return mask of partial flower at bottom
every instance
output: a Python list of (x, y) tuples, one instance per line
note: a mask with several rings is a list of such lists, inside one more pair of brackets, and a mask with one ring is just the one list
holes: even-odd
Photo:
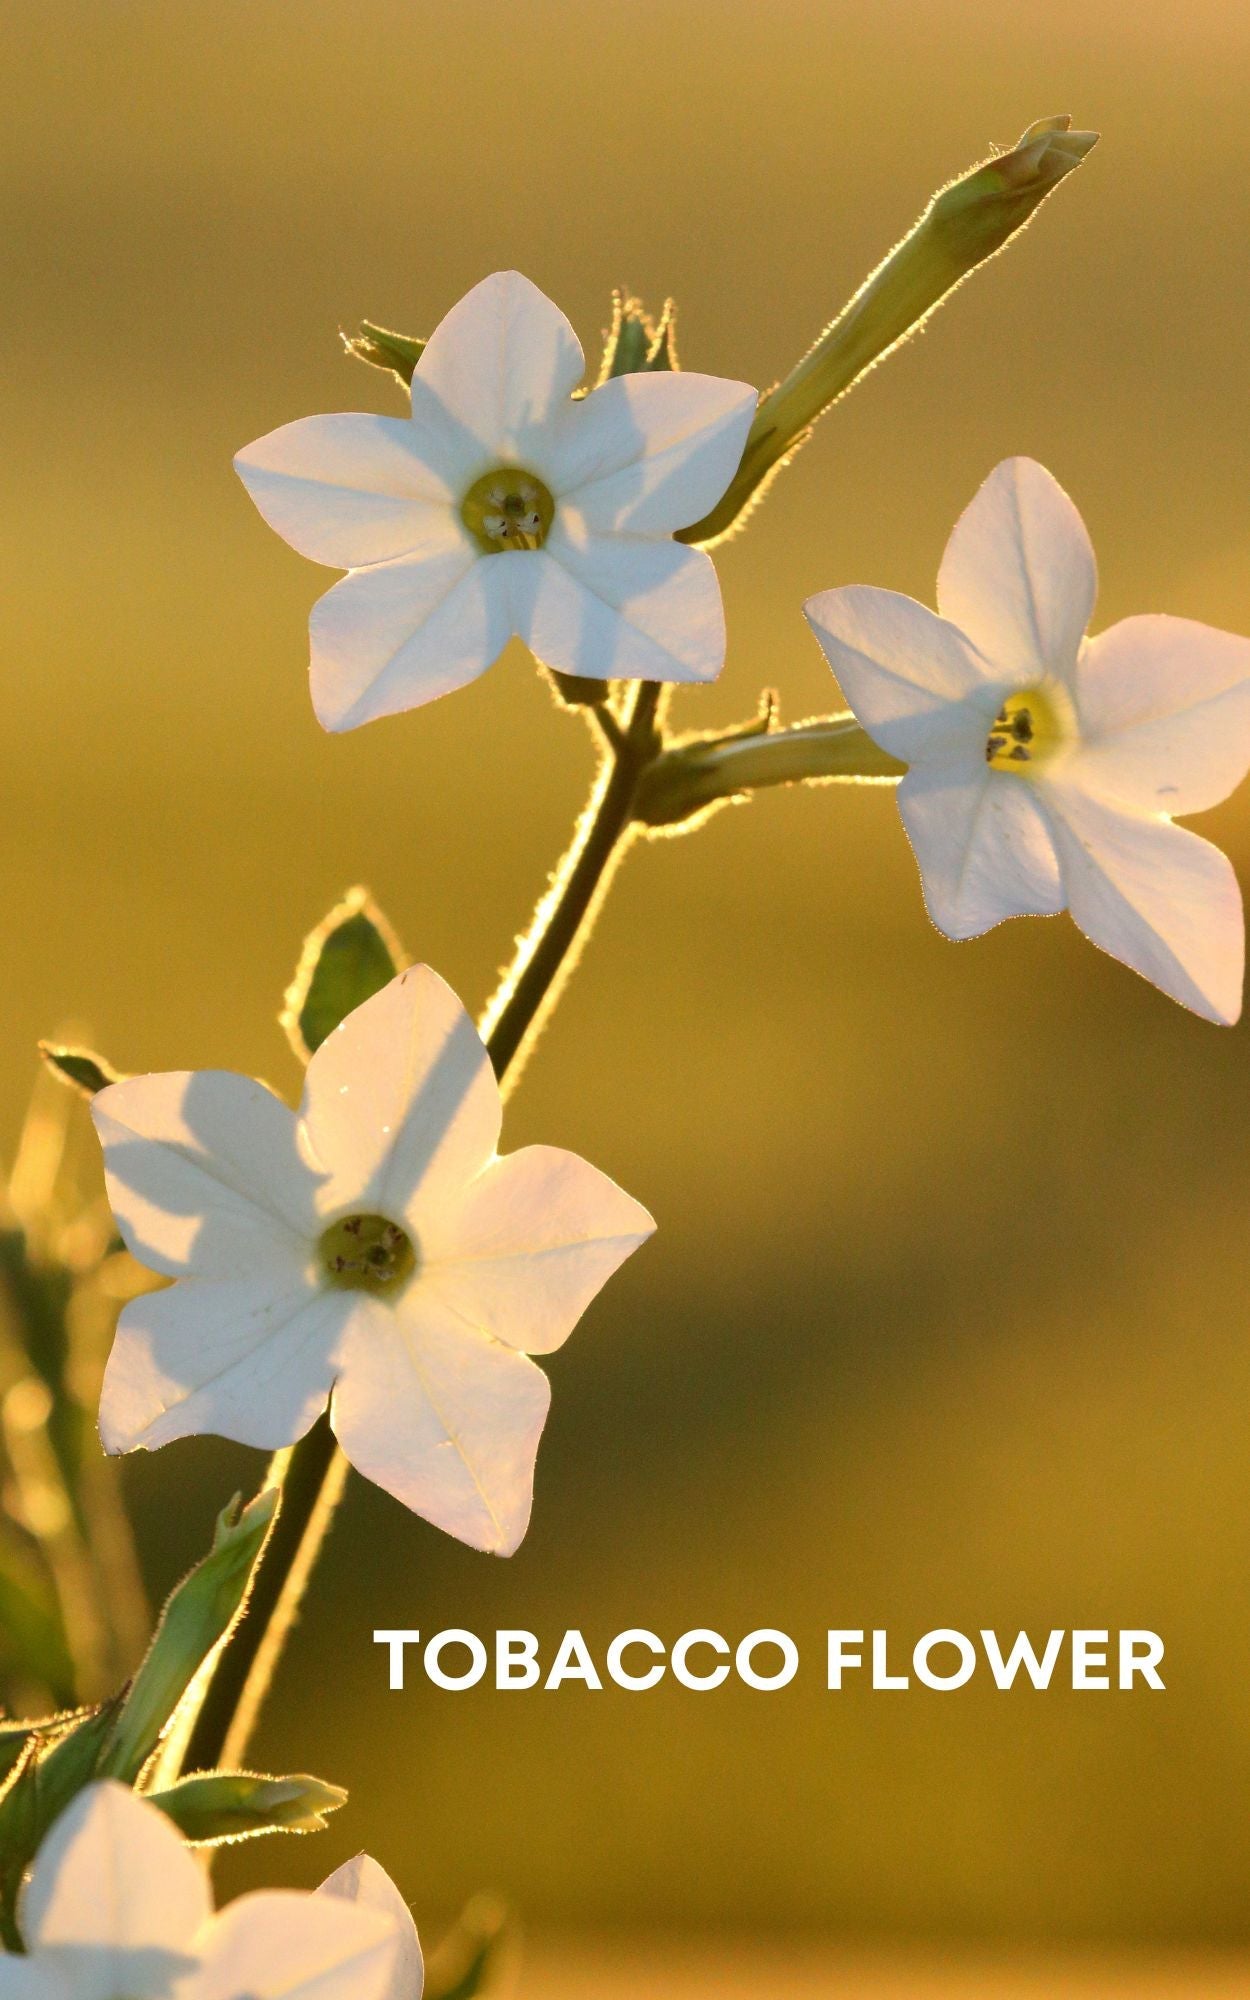
[(569, 1152), (534, 1145), (500, 1158), (501, 1098), (484, 1044), (455, 995), (427, 966), (407, 970), (347, 1018), (312, 1056), (298, 1115), (261, 1083), (223, 1071), (133, 1077), (101, 1091), (93, 1101), (111, 1203), (131, 1254), (176, 1283), (125, 1305), (103, 1384), (99, 1423), (106, 1450), (119, 1453), (206, 1431), (269, 1450), (296, 1442), (329, 1403), (334, 1430), (350, 1463), (416, 1512), (467, 1543), (505, 1555), (516, 1550), (529, 1522), (536, 1451), (551, 1397), (547, 1377), (528, 1356), (560, 1347), (600, 1287), (655, 1226), (648, 1212), (596, 1169)]
[(566, 316), (523, 275), (505, 270), (480, 281), (446, 316), (425, 346), (411, 381), (411, 414), (403, 419), (351, 412), (300, 419), (257, 440), (236, 455), (235, 466), (262, 516), (298, 551), (318, 562), (351, 571), (316, 604), (311, 619), (311, 688), (317, 718), (336, 733), (425, 703), (479, 678), (517, 634), (546, 666), (574, 676), (691, 682), (715, 679), (725, 662), (725, 626), (718, 582), (710, 556), (672, 538), (712, 510), (737, 470), (758, 398), (747, 384), (686, 372), (625, 373), (575, 398), (585, 367), (583, 351)]
[(0, 1953), (0, 2000), (221, 2000), (419, 2000), (419, 1954), (417, 1987), (399, 1983), (400, 1967), (412, 1968), (415, 1943), (411, 1919), (377, 1864), (366, 1864), (392, 1896), (276, 1891), (248, 1894), (214, 1916), (207, 1876), (161, 1811), (120, 1784), (106, 1781), (82, 1790), (49, 1831), (36, 1857), (18, 1912), (26, 1955)]
[(1054, 914), (1067, 907), (1085, 936), (1192, 1010), (1216, 1022), (1233, 1023), (1241, 1010), (1245, 939), (1241, 895), (1230, 862), (1217, 848), (1172, 821), (1222, 802), (1250, 770), (1250, 641), (1187, 619), (1157, 615), (1129, 617), (1093, 638), (1085, 637), (1098, 583), (1092, 547), (1077, 509), (1047, 471), (1030, 459), (1007, 460), (991, 474), (954, 528), (938, 575), (938, 615), (899, 593), (858, 587), (831, 590), (809, 600), (805, 610), (848, 702), (865, 729), (886, 752), (911, 766), (899, 787), (899, 808), (919, 865), (929, 914), (946, 936), (968, 939), (1017, 914)]

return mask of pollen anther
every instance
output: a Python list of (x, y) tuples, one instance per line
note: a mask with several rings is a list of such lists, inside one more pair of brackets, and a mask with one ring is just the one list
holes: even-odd
[(404, 1229), (386, 1218), (373, 1214), (358, 1214), (341, 1218), (322, 1233), (318, 1254), (326, 1278), (333, 1286), (382, 1294), (398, 1290), (417, 1269), (417, 1256), (412, 1240)]
[(519, 468), (500, 467), (482, 476), (470, 487), (461, 504), (461, 519), (484, 553), (540, 549), (545, 542), (555, 516), (555, 500), (548, 489), (537, 477)]
[(1029, 767), (1049, 757), (1067, 741), (1071, 735), (1069, 709), (1061, 690), (1048, 686), (1031, 687), (1010, 695), (1003, 701), (986, 740), (985, 757), (989, 767), (1025, 775)]

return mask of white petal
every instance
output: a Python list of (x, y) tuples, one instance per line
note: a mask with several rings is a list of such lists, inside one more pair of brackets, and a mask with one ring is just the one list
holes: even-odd
[(112, 1995), (101, 1989), (102, 1981), (93, 1977), (99, 1969), (94, 1965), (85, 1966), (76, 1952), (70, 1964), (65, 1963), (65, 1955), (55, 1952), (41, 1953), (38, 1958), (0, 1952), (0, 2000), (112, 2000)]
[(388, 2000), (401, 1937), (393, 1915), (334, 1898), (287, 1891), (265, 1891), (241, 1897), (213, 1921), (205, 1938), (203, 1967), (179, 1994), (179, 2000), (307, 2000)]
[(1240, 1015), (1244, 964), (1244, 922), (1240, 892), (1232, 866), (1218, 848), (1164, 819), (1125, 812), (1057, 779), (1046, 783), (1043, 793), (1052, 818), (1069, 907), (1076, 923), (1092, 942), (1141, 973), (1177, 1001), (1212, 1021), (1230, 1024)]
[(1023, 914), (1054, 914), (1063, 908), (1063, 896), (1050, 828), (1029, 780), (986, 770), (983, 750), (966, 758), (943, 760), (911, 770), (899, 786), (899, 809), (921, 871), (926, 904), (933, 922), (949, 937), (961, 939), (979, 935), (1006, 918)]
[(157, 1448), (176, 1438), (205, 1432), (269, 1451), (293, 1443), (309, 1429), (328, 1401), (338, 1343), (356, 1302), (354, 1293), (317, 1289), (304, 1273), (284, 1288), (252, 1278), (207, 1281), (190, 1279), (125, 1305), (104, 1377), (99, 1417), (101, 1439), (108, 1453)]
[(395, 1921), (399, 1934), (399, 1952), (384, 2000), (420, 2000), (423, 1988), (424, 1967), (416, 1927), (407, 1904), (386, 1871), (368, 1855), (362, 1853), (345, 1863), (320, 1885), (319, 1893), (335, 1896), (387, 1914)]
[(501, 554), (483, 558), (463, 532), (452, 549), (429, 558), (419, 556), (352, 572), (316, 603), (310, 619), (312, 697), (317, 718), (328, 731), (340, 733), (383, 717), (415, 708), (472, 682), (495, 662), (513, 630), (508, 586), (512, 564), (525, 561), (523, 555)]
[(197, 1933), (212, 1911), (207, 1878), (166, 1816), (122, 1785), (112, 1781), (89, 1786), (77, 1795), (42, 1842), (24, 1893), (20, 1915), (24, 1939), (31, 1951), (59, 1947), (97, 1947), (102, 1953), (144, 1951), (186, 1954), (193, 1949)]
[(370, 1300), (371, 1311), (353, 1322), (332, 1404), (332, 1421), (343, 1450), (353, 1466), (422, 1517), (472, 1546), (507, 1556), (519, 1545), (529, 1522), (536, 1451), (551, 1399), (548, 1379), (532, 1361), (468, 1326), (425, 1290), (419, 1276), (393, 1308)]
[(672, 542), (594, 535), (578, 538), (571, 525), (558, 520), (541, 555), (525, 556), (525, 597), (516, 599), (517, 629), (540, 661), (563, 672), (592, 677), (702, 682), (716, 678), (725, 660), (725, 625), (719, 586), (713, 562), (704, 552)]
[(350, 1015), (314, 1054), (307, 1071), (301, 1118), (301, 1141), (311, 1160), (330, 1174), (322, 1194), (323, 1213), (377, 1213), (420, 1223), (423, 1209), (477, 1174), (494, 1154), (501, 1125), (501, 1099), (486, 1050), (474, 1025), (452, 990), (427, 966), (408, 969)]
[(261, 1084), (228, 1072), (202, 1071), (139, 1076), (108, 1087), (93, 1098), (92, 1113), (103, 1148), (108, 1196), (128, 1247), (141, 1262), (166, 1275), (224, 1276), (255, 1266), (285, 1270), (302, 1252), (315, 1212), (315, 1181), (296, 1149), (295, 1119), (289, 1108)]
[(312, 560), (346, 569), (379, 562), (418, 550), (435, 553), (457, 538), (454, 508), (461, 496), (437, 467), (427, 462), (429, 447), (421, 428), (409, 420), (355, 413), (317, 416), (290, 423), (255, 441), (235, 456), (235, 468), (264, 519), (292, 546)]
[(1080, 776), (1082, 784), (1146, 810), (1171, 816), (1204, 810), (1222, 801), (1250, 771), (1250, 640), (1186, 619), (1159, 615), (1127, 618), (1086, 644), (1077, 667), (1076, 690), (1081, 729)]
[(808, 600), (803, 608), (847, 701), (865, 730), (890, 754), (910, 762), (962, 746), (984, 752), (986, 737), (1005, 688), (955, 627), (906, 595), (869, 587), (853, 586), (826, 591)]
[(546, 477), (554, 492), (594, 531), (668, 535), (703, 518), (723, 495), (737, 469), (757, 404), (756, 391), (746, 384), (703, 374), (633, 373), (609, 381), (559, 414), (556, 428), (533, 469)]
[(1026, 681), (1041, 672), (1070, 677), (1098, 592), (1095, 559), (1086, 529), (1073, 503), (1051, 475), (1035, 461), (1020, 456), (1003, 462), (991, 473), (957, 523), (947, 545), (939, 573), (937, 598), (941, 614), (960, 628), (995, 667)]
[(537, 444), (584, 374), (584, 354), (567, 317), (536, 287), (516, 271), (503, 271), (482, 281), (454, 306), (432, 334), (414, 374), (414, 410), (421, 408), (423, 396), (434, 396), (485, 456), (485, 463), (515, 462), (542, 471), (533, 461)]
[(462, 1204), (441, 1222), (438, 1236), (426, 1236), (422, 1285), (474, 1326), (525, 1353), (546, 1353), (561, 1345), (606, 1280), (656, 1228), (651, 1215), (606, 1176), (573, 1153), (535, 1145), (493, 1162), (467, 1187)]

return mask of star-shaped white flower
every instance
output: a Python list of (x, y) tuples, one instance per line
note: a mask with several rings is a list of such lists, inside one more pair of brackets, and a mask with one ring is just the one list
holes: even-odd
[(392, 1921), (398, 1934), (397, 1950), (384, 2000), (421, 2000), (424, 1986), (424, 1964), (416, 1927), (407, 1904), (386, 1871), (368, 1855), (362, 1853), (345, 1863), (320, 1885), (319, 1894), (333, 1896), (378, 1913)]
[(480, 282), (442, 321), (424, 349), (411, 383), (411, 418), (342, 414), (300, 419), (240, 451), (235, 465), (262, 515), (294, 548), (316, 561), (352, 572), (314, 607), (311, 623), (311, 690), (319, 721), (334, 732), (415, 707), (476, 679), (517, 634), (548, 667), (577, 676), (694, 682), (712, 680), (724, 665), (725, 628), (717, 578), (708, 554), (672, 541), (673, 533), (703, 518), (725, 491), (738, 465), (756, 405), (756, 392), (743, 383), (683, 372), (624, 374), (573, 400), (585, 369), (584, 353), (565, 315), (520, 273), (502, 271)]
[(1067, 907), (1084, 935), (1202, 1016), (1230, 1024), (1241, 1012), (1245, 925), (1235, 872), (1220, 850), (1171, 821), (1221, 802), (1250, 770), (1250, 641), (1183, 618), (1131, 616), (1092, 639), (1084, 636), (1096, 597), (1096, 561), (1082, 520), (1066, 494), (1040, 464), (1019, 457), (998, 465), (957, 523), (941, 562), (937, 615), (904, 595), (868, 588), (834, 589), (809, 600), (805, 611), (859, 722), (883, 749), (911, 766), (899, 789), (899, 807), (921, 871), (927, 907), (936, 926), (953, 939), (978, 935), (1012, 914), (1054, 914)]
[(536, 1450), (550, 1400), (549, 1380), (528, 1356), (557, 1349), (607, 1278), (655, 1228), (647, 1212), (596, 1169), (571, 1153), (536, 1145), (499, 1158), (501, 1099), (482, 1039), (453, 993), (427, 966), (407, 970), (347, 1018), (311, 1058), (298, 1117), (264, 1085), (224, 1071), (138, 1076), (103, 1089), (93, 1101), (110, 1199), (127, 1245), (139, 1261), (179, 1282), (126, 1304), (104, 1380), (99, 1427), (107, 1451), (157, 1447), (178, 1436), (208, 1431), (269, 1450), (296, 1441), (329, 1402), (334, 1429), (351, 1464), (424, 1517), (464, 1541), (505, 1555), (516, 1549), (529, 1521)]
[(279, 1891), (248, 1894), (214, 1916), (207, 1875), (161, 1811), (120, 1784), (105, 1781), (82, 1790), (52, 1827), (39, 1849), (21, 1899), (20, 1922), (27, 1955), (0, 1954), (0, 2000), (229, 2000), (419, 2000), (420, 1986), (411, 1984), (415, 1935), (406, 1907), (375, 1863), (367, 1893), (349, 1898), (332, 1877), (326, 1895)]

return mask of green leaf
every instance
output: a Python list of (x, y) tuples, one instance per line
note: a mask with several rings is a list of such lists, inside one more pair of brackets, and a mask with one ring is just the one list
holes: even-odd
[(95, 1713), (95, 1708), (80, 1708), (33, 1720), (10, 1718), (0, 1719), (0, 1794), (12, 1778), (28, 1749), (35, 1745), (47, 1745)]
[(427, 1965), (424, 2000), (472, 2000), (497, 1988), (505, 1972), (511, 1939), (507, 1907), (497, 1899), (485, 1895), (472, 1898), (450, 1933), (441, 1942)]
[(344, 346), (349, 354), (367, 364), (393, 373), (405, 384), (409, 385), (427, 342), (362, 320), (359, 334), (355, 336), (342, 335)]
[(115, 1730), (101, 1762), (99, 1773), (134, 1785), (174, 1718), (180, 1702), (206, 1661), (226, 1639), (244, 1609), (252, 1575), (272, 1525), (279, 1498), (277, 1487), (269, 1487), (242, 1509), (237, 1496), (219, 1517), (212, 1550), (169, 1596), (147, 1654), (124, 1697)]
[(79, 1790), (99, 1774), (100, 1763), (117, 1715), (117, 1701), (85, 1713), (67, 1729), (61, 1730), (48, 1748), (40, 1735), (28, 1739), (25, 1756), (0, 1799), (0, 1928), (12, 1949), (16, 1932), (16, 1904), (22, 1878), (47, 1830)]
[[(0, 1798), (0, 1934), (16, 1949), (16, 1900), (22, 1877), (46, 1831), (80, 1789), (94, 1779), (112, 1777), (133, 1786), (174, 1719), (183, 1696), (208, 1659), (227, 1638), (244, 1607), (252, 1575), (272, 1525), (280, 1494), (271, 1486), (244, 1508), (236, 1497), (218, 1519), (212, 1550), (170, 1595), (146, 1657), (128, 1689), (101, 1708), (71, 1716), (54, 1716), (27, 1734)], [(6, 1725), (0, 1746), (24, 1724)], [(305, 1800), (305, 1810), (319, 1810)]]
[(280, 1021), (298, 1057), (305, 1062), (351, 1012), (383, 987), (409, 962), (390, 924), (364, 888), (356, 886), (307, 937), (293, 981), (286, 994)]
[(188, 1777), (169, 1788), (149, 1795), (151, 1802), (165, 1812), (192, 1845), (217, 1845), (278, 1831), (305, 1833), (325, 1829), (325, 1815), (338, 1809), (347, 1801), (346, 1791), (304, 1774), (278, 1778), (242, 1773), (216, 1772)]
[(40, 1055), (54, 1073), (63, 1081), (88, 1099), (110, 1085), (122, 1079), (122, 1074), (104, 1058), (89, 1050), (40, 1041), (38, 1045)]
[(6, 1726), (0, 1737), (0, 1794), (8, 1784), (29, 1752), (36, 1730), (22, 1725)]

